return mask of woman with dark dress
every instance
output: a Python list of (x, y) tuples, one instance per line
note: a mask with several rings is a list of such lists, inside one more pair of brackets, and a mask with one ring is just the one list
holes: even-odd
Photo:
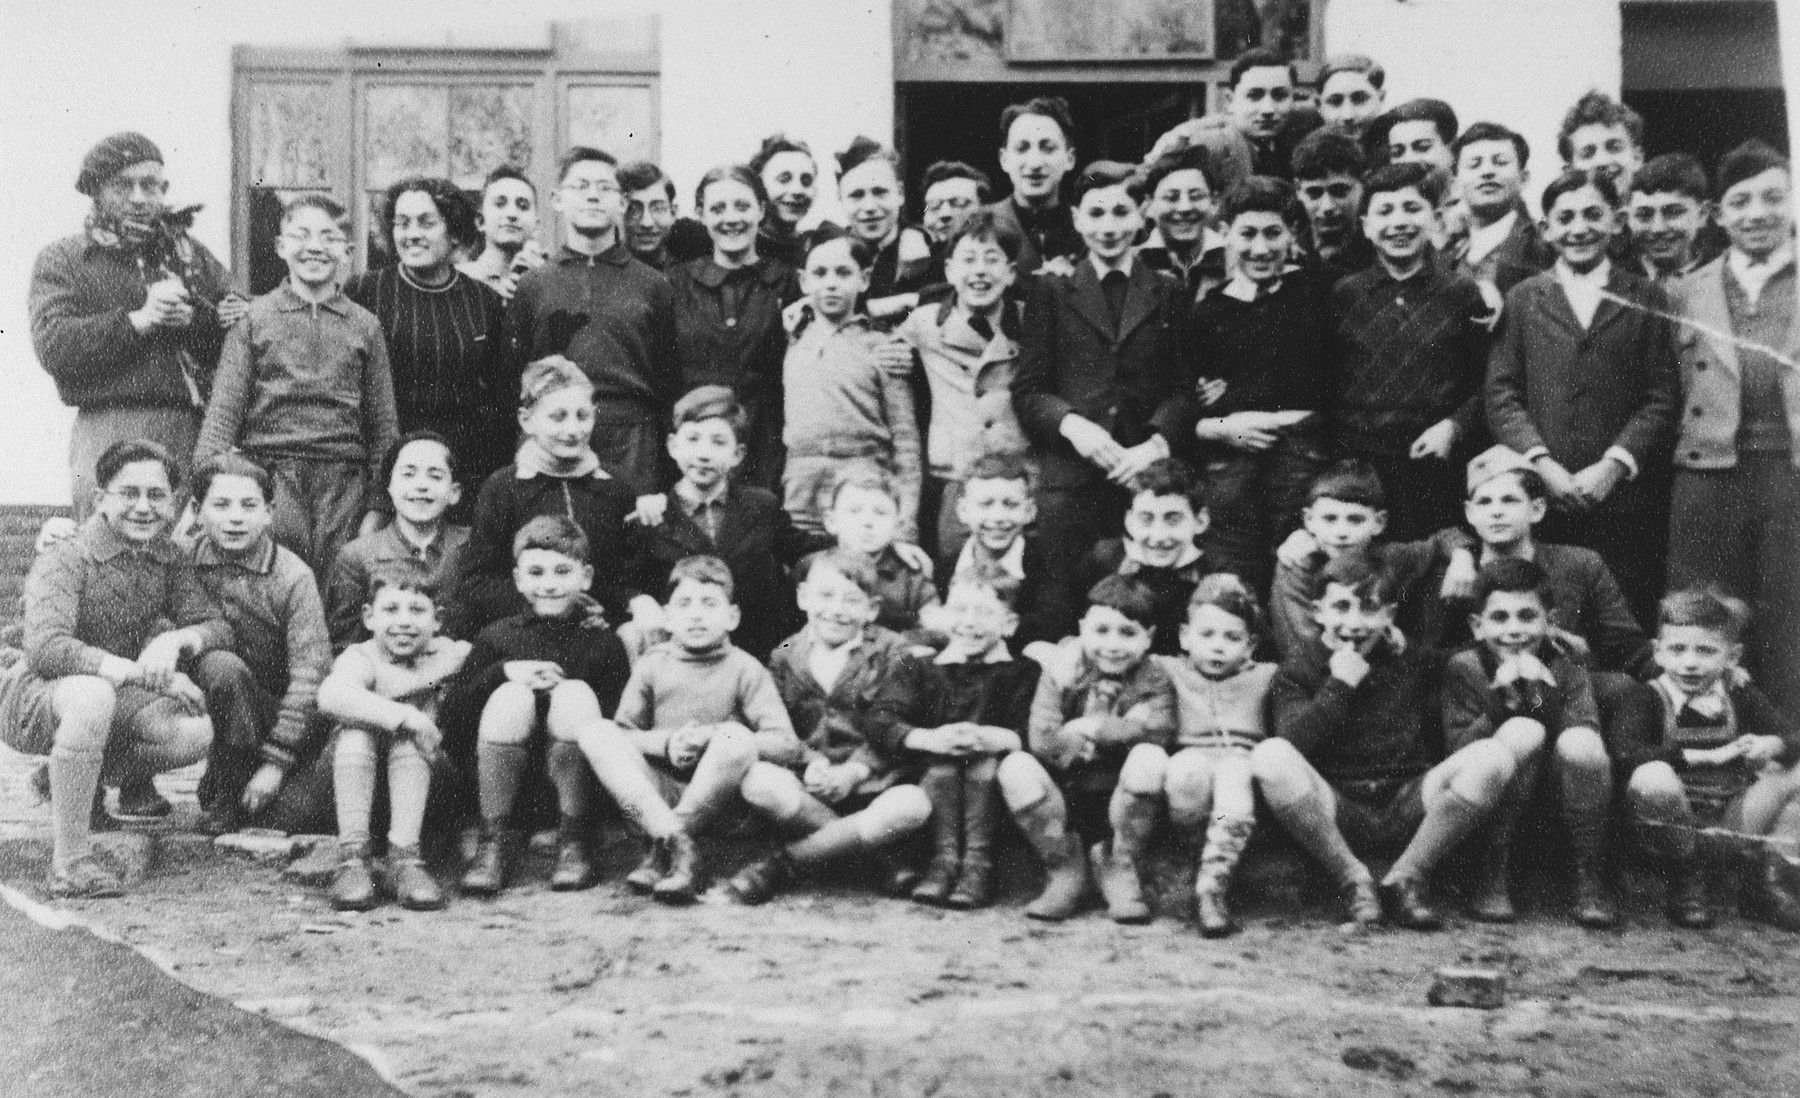
[(787, 340), (781, 310), (799, 296), (793, 267), (759, 253), (760, 228), (769, 218), (769, 199), (761, 179), (747, 166), (715, 167), (703, 177), (696, 191), (695, 209), (712, 240), (712, 254), (671, 268), (668, 276), (675, 293), (682, 393), (706, 384), (730, 387), (750, 419), (744, 442), (748, 454), (738, 480), (773, 490), (781, 481), (782, 369)]
[(493, 289), (456, 268), (458, 247), (480, 247), (482, 240), (472, 203), (446, 178), (409, 178), (389, 187), (383, 214), (397, 263), (351, 278), (345, 294), (377, 316), (385, 335), (393, 375), (400, 432), (433, 430), (451, 440), (464, 485), (475, 486), (511, 460), (515, 432), (508, 413), (516, 384), (498, 376), (502, 360), (499, 350), (504, 301)]

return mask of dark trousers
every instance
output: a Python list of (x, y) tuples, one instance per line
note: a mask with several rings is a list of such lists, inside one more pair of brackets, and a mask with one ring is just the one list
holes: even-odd
[[(206, 695), (208, 711), (214, 722), (214, 737), (205, 769), (197, 788), (197, 797), (203, 809), (223, 810), (238, 803), (250, 779), (263, 762), (257, 749), (278, 716), (280, 698), (262, 687), (242, 658), (229, 651), (212, 651), (201, 656), (192, 669), (194, 681)], [(248, 823), (291, 833), (330, 833), (334, 828), (331, 756), (314, 745), (287, 773), (278, 794)]]
[(1118, 535), (1128, 500), (1124, 489), (1104, 483), (1041, 488), (1038, 497), (1038, 514), (1035, 526), (1037, 544), (1041, 547), (1047, 584), (1044, 592), (1058, 609), (1056, 618), (1071, 625), (1084, 613), (1086, 592), (1074, 589), (1082, 560), (1100, 539)]
[(1311, 481), (1326, 467), (1327, 460), (1314, 432), (1289, 431), (1281, 433), (1271, 447), (1261, 452), (1233, 451), (1205, 462), (1210, 523), (1203, 541), (1210, 566), (1238, 574), (1266, 594), (1272, 578), (1275, 549), (1298, 527)]
[(666, 440), (655, 422), (647, 418), (628, 418), (602, 410), (597, 418), (591, 444), (600, 461), (607, 471), (622, 478), (640, 495), (661, 492), (670, 481), (667, 475), (672, 468), (665, 449)]
[(1373, 467), (1381, 479), (1386, 497), (1388, 518), (1385, 539), (1396, 542), (1422, 540), (1447, 527), (1460, 525), (1463, 517), (1464, 462), (1434, 458), (1412, 459), (1404, 455), (1358, 453), (1351, 451), (1343, 456), (1364, 461)]
[(1788, 453), (1743, 453), (1736, 468), (1713, 470), (1677, 469), (1672, 492), (1668, 576), (1670, 590), (1713, 584), (1749, 603), (1753, 614), (1745, 645), (1746, 665), (1757, 683), (1785, 713), (1800, 714), (1800, 470), (1795, 470)]
[(1599, 554), (1611, 570), (1639, 623), (1647, 628), (1655, 622), (1665, 577), (1669, 514), (1669, 481), (1667, 475), (1648, 468), (1638, 480), (1620, 483), (1609, 498), (1587, 512), (1577, 513), (1553, 509), (1533, 535), (1539, 541), (1584, 546)]
[(340, 549), (355, 537), (366, 510), (368, 472), (366, 463), (359, 461), (324, 461), (263, 457), (255, 458), (269, 470), (274, 482), (272, 534), (276, 541), (296, 554), (320, 577), (327, 574)]

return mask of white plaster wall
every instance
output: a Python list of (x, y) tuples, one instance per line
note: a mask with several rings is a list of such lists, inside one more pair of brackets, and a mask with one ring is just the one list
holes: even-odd
[(78, 229), (87, 204), (72, 187), (82, 154), (100, 136), (123, 129), (140, 129), (158, 142), (166, 156), (172, 203), (205, 202), (196, 233), (228, 260), (231, 48), (235, 45), (334, 45), (349, 39), (397, 44), (542, 42), (547, 23), (650, 11), (663, 15), (662, 133), (665, 164), (685, 194), (699, 174), (718, 161), (746, 158), (763, 134), (782, 127), (826, 150), (840, 148), (858, 131), (885, 138), (892, 132), (889, 0), (365, 0), (308, 0), (298, 3), (215, 0), (85, 0), (82, 4), (0, 4), (0, 68), (8, 85), (0, 100), (0, 312), (0, 503), (67, 501), (66, 450), (71, 412), (62, 407), (30, 348), (26, 302), (32, 258), (44, 244)]
[(1617, 96), (1622, 78), (1620, 0), (1328, 0), (1325, 24), (1326, 53), (1357, 52), (1375, 56), (1387, 70), (1387, 101), (1391, 105), (1416, 97), (1440, 97), (1453, 105), (1463, 126), (1482, 119), (1503, 123), (1525, 135), (1531, 147), (1532, 199), (1561, 168), (1554, 141), (1563, 114), (1585, 90), (1597, 88)]

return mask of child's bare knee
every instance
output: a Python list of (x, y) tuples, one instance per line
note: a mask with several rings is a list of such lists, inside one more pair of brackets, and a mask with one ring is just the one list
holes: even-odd
[(1464, 800), (1479, 805), (1490, 807), (1498, 802), (1516, 773), (1516, 766), (1513, 754), (1508, 748), (1492, 739), (1487, 739), (1471, 744), (1457, 753), (1460, 765), (1450, 782), (1450, 789)]
[(878, 845), (923, 827), (929, 819), (931, 812), (930, 802), (923, 790), (914, 785), (903, 785), (890, 788), (879, 795), (857, 818), (858, 834), (869, 844)]
[(1581, 770), (1598, 770), (1606, 768), (1609, 762), (1604, 743), (1596, 730), (1583, 727), (1566, 729), (1556, 738), (1555, 751), (1559, 764)]
[(1044, 799), (1052, 786), (1052, 780), (1039, 760), (1025, 752), (1013, 752), (1002, 758), (997, 767), (996, 778), (1004, 800), (1013, 811), (1028, 809)]
[(1169, 757), (1165, 774), (1165, 789), (1171, 797), (1210, 793), (1214, 770), (1212, 762), (1202, 751), (1190, 749), (1180, 751)]
[(751, 767), (740, 784), (740, 792), (746, 802), (755, 808), (779, 820), (791, 819), (800, 812), (806, 792), (799, 779), (789, 771), (769, 763), (759, 762)]
[(1685, 789), (1677, 773), (1669, 763), (1658, 760), (1641, 765), (1632, 772), (1627, 784), (1627, 794), (1636, 807), (1672, 807), (1685, 800)]
[(1516, 760), (1522, 761), (1542, 749), (1547, 739), (1546, 729), (1541, 722), (1527, 717), (1514, 717), (1503, 722), (1495, 732), (1493, 738), (1503, 744), (1514, 756)]
[[(1304, 757), (1286, 740), (1270, 739), (1259, 743), (1251, 752), (1249, 767), (1253, 780), (1267, 792), (1272, 791), (1290, 793), (1297, 797), (1308, 783)], [(1292, 800), (1291, 796), (1280, 799)]]
[[(60, 725), (64, 728), (74, 725), (84, 730), (98, 729), (102, 734), (109, 729), (116, 705), (116, 690), (108, 680), (97, 676), (79, 675), (58, 680), (54, 688), (55, 706)], [(59, 727), (59, 739), (63, 733)]]
[(1170, 758), (1162, 748), (1148, 744), (1139, 744), (1132, 748), (1121, 768), (1118, 786), (1127, 793), (1138, 796), (1158, 795), (1162, 792)]

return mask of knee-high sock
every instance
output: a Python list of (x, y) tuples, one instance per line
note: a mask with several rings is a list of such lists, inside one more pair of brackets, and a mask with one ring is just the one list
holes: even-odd
[(481, 740), (477, 746), (479, 800), (483, 819), (490, 828), (502, 828), (509, 825), (523, 774), (528, 762), (528, 754), (524, 743), (506, 743)]
[(680, 829), (680, 822), (661, 796), (642, 756), (615, 728), (602, 732), (585, 732), (579, 746), (602, 785), (626, 815), (654, 839), (670, 836)]
[(1347, 885), (1366, 878), (1368, 870), (1349, 848), (1327, 806), (1319, 797), (1308, 795), (1286, 804), (1269, 801), (1271, 810), (1287, 831), (1341, 884)]
[(1448, 852), (1480, 822), (1486, 810), (1483, 806), (1467, 799), (1453, 789), (1447, 789), (1427, 813), (1418, 830), (1401, 855), (1392, 866), (1386, 879), (1390, 881), (1409, 879), (1423, 881)]
[(365, 732), (345, 730), (335, 747), (333, 762), (334, 796), (340, 838), (347, 844), (366, 844), (370, 838), (370, 819), (373, 805), (376, 776), (376, 761), (370, 736)]
[(1114, 832), (1113, 845), (1116, 853), (1137, 861), (1147, 845), (1156, 822), (1157, 804), (1156, 798), (1115, 789), (1109, 811)]
[(560, 813), (564, 821), (586, 820), (590, 809), (590, 784), (592, 780), (586, 760), (577, 742), (553, 739), (547, 751), (547, 773), (558, 795)]
[(1199, 883), (1217, 885), (1227, 881), (1241, 857), (1254, 828), (1254, 819), (1250, 817), (1220, 815), (1213, 818), (1207, 830), (1199, 870)]
[(1605, 770), (1565, 765), (1560, 768), (1563, 821), (1569, 837), (1571, 851), (1579, 858), (1596, 861), (1603, 855), (1606, 842), (1607, 817), (1611, 793), (1610, 773)]
[(53, 823), (53, 860), (60, 866), (88, 853), (91, 815), (102, 766), (102, 752), (95, 750), (57, 745), (50, 756), (49, 769)]
[(389, 840), (390, 849), (399, 848), (416, 851), (419, 845), (430, 782), (430, 765), (410, 737), (396, 740), (388, 752), (388, 774), (390, 803)]

